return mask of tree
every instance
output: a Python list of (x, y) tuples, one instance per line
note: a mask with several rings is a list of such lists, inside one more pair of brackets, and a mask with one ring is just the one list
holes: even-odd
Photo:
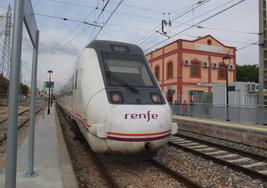
[(22, 95), (23, 95), (27, 97), (28, 96), (29, 88), (27, 85), (21, 84)]
[[(8, 95), (9, 81), (7, 78), (5, 78), (1, 73), (0, 76), (0, 95)], [(21, 83), (19, 85), (21, 92), (22, 95), (27, 96), (28, 96), (29, 88), (28, 86)]]
[(9, 82), (8, 79), (6, 79), (1, 73), (0, 75), (0, 95), (7, 95), (8, 91)]
[(237, 65), (236, 68), (236, 77), (237, 81), (246, 82), (254, 82), (258, 83), (259, 81), (259, 66), (254, 64), (255, 65)]

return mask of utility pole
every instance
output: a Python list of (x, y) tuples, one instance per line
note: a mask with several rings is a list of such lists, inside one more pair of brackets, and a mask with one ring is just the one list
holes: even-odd
[(9, 4), (8, 10), (5, 17), (5, 26), (4, 37), (2, 53), (1, 58), (1, 74), (7, 78), (9, 79), (10, 67), (10, 63), (11, 45), (11, 28), (12, 22), (11, 11), (11, 7)]
[(227, 65), (226, 66), (226, 121), (230, 121), (229, 116), (229, 83), (228, 79), (229, 81), (228, 74), (229, 68), (231, 57), (232, 56), (227, 55), (225, 56), (223, 56), (223, 60), (224, 64), (226, 59), (227, 60), (228, 59), (229, 61)]
[(49, 90), (48, 103), (48, 112), (46, 113), (50, 114), (50, 104), (51, 106), (50, 102), (51, 98), (50, 94), (51, 90), (51, 74), (54, 72), (52, 70), (48, 70), (49, 76)]
[(259, 46), (259, 79), (260, 87), (259, 104), (262, 105), (267, 105), (267, 15), (266, 13), (267, 9), (266, 0), (259, 0)]

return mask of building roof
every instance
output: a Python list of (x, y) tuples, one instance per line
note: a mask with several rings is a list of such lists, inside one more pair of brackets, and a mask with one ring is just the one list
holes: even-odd
[(172, 44), (176, 42), (190, 42), (192, 43), (203, 40), (204, 39), (210, 38), (217, 42), (218, 43), (222, 46), (226, 48), (230, 48), (234, 50), (235, 51), (236, 51), (236, 47), (224, 45), (224, 44), (212, 36), (213, 35), (207, 34), (209, 35), (206, 35), (202, 37), (200, 37), (194, 40), (180, 39), (178, 39), (163, 46), (152, 51), (145, 55), (153, 54), (152, 53), (159, 50)]

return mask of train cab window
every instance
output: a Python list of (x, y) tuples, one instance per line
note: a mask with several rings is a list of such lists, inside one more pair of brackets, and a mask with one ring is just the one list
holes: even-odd
[(146, 64), (145, 66), (145, 61), (140, 57), (142, 56), (132, 55), (128, 55), (110, 54), (106, 54), (105, 57), (105, 61), (107, 69), (107, 71), (113, 73), (111, 74), (115, 76), (108, 77), (108, 81), (110, 85), (117, 86), (121, 85), (121, 83), (122, 82), (118, 81), (118, 78), (124, 82), (133, 86), (144, 87), (149, 87), (154, 86), (150, 73), (149, 73)]

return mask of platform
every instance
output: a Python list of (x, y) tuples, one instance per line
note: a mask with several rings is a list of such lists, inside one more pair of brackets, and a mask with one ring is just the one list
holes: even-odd
[(267, 126), (260, 125), (256, 124), (244, 124), (236, 122), (223, 121), (196, 117), (186, 116), (174, 115), (172, 119), (177, 122), (179, 129), (184, 130), (191, 131), (196, 133), (200, 133), (204, 135), (211, 136), (224, 139), (249, 145), (262, 148), (267, 150)]
[[(49, 188), (78, 187), (77, 181), (70, 162), (61, 130), (58, 119), (57, 114), (54, 107), (52, 107), (50, 115), (44, 114), (44, 119), (42, 116), (36, 121), (35, 136), (35, 156), (34, 169), (38, 176), (34, 177), (25, 177), (27, 166), (28, 140), (27, 136), (18, 149), (17, 158), (17, 188)], [(0, 175), (0, 187), (4, 187), (5, 172), (3, 171)]]

